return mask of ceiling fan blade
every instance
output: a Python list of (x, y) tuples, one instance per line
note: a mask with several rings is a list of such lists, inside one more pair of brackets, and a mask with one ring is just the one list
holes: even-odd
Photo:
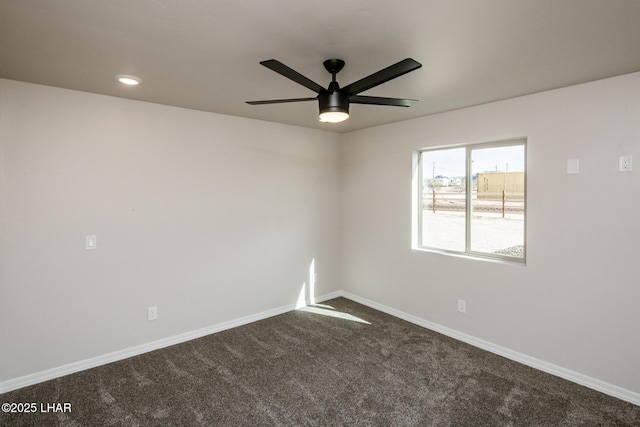
[(393, 106), (408, 107), (412, 106), (416, 102), (419, 100), (409, 99), (388, 98), (382, 97), (363, 96), (357, 95), (352, 95), (349, 99), (350, 103), (355, 104), (367, 104), (378, 105)]
[(317, 93), (320, 93), (326, 89), (301, 74), (278, 61), (274, 59), (262, 61), (261, 60), (260, 64), (272, 70)]
[(312, 101), (317, 100), (317, 96), (312, 98), (302, 98), (286, 99), (272, 100), (252, 101), (248, 101), (245, 103), (252, 105), (276, 104), (279, 103), (288, 103), (295, 102)]
[(396, 78), (421, 67), (423, 65), (410, 58), (407, 58), (399, 62), (361, 79), (342, 88), (342, 90), (346, 92), (350, 95), (354, 95)]

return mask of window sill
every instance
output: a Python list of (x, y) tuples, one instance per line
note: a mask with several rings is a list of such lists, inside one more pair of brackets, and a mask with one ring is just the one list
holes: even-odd
[(506, 265), (526, 266), (526, 258), (518, 258), (502, 256), (495, 256), (491, 254), (488, 254), (472, 252), (464, 253), (460, 252), (413, 246), (412, 250), (416, 251), (460, 258), (472, 260), (489, 262)]

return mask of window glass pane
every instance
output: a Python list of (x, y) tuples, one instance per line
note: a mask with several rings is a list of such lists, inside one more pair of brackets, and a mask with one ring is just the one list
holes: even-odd
[(525, 156), (524, 145), (516, 145), (485, 148), (471, 149), (473, 191), (471, 196), (472, 204), (470, 223), (470, 250), (474, 251), (519, 258), (524, 258), (524, 247), (525, 229), (524, 224), (525, 180)]
[(465, 191), (466, 183), (466, 149), (460, 148), (426, 151), (421, 153), (422, 200), (421, 213), (421, 245), (425, 247), (465, 252), (466, 206)]

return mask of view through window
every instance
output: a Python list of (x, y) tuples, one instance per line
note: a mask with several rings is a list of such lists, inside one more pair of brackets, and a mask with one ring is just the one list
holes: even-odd
[(423, 150), (419, 155), (418, 246), (422, 248), (521, 262), (525, 260), (526, 140), (509, 141)]

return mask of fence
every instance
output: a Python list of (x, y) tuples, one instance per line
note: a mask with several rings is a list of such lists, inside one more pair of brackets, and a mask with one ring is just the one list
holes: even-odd
[[(482, 198), (478, 198), (477, 191), (472, 192), (472, 208), (473, 212), (478, 212), (501, 213), (504, 219), (506, 213), (513, 213), (520, 214), (524, 213), (524, 193), (508, 193), (504, 191), (496, 193), (483, 193)], [(423, 194), (423, 210), (430, 210), (434, 213), (437, 211), (466, 211), (466, 197), (464, 192), (445, 192), (425, 191)]]

